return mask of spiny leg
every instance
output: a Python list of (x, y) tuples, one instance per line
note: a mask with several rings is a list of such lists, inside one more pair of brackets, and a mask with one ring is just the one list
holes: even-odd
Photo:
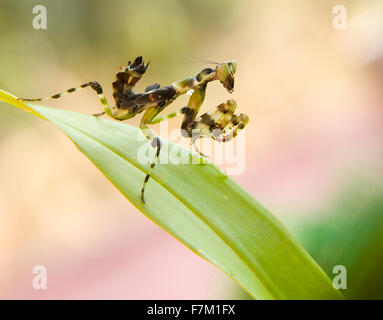
[[(203, 102), (205, 97), (206, 87), (206, 82), (200, 86), (194, 89), (189, 100), (188, 105), (182, 108), (175, 112), (173, 112), (161, 117), (156, 116), (149, 120), (149, 117), (146, 124), (156, 124), (165, 120), (167, 120), (182, 114), (184, 115), (184, 117), (181, 128), (182, 128), (182, 132), (183, 136), (187, 137), (191, 136), (191, 125), (195, 119)], [(199, 151), (197, 147), (194, 145), (195, 148), (198, 153), (203, 156), (206, 157), (203, 153)], [(161, 109), (157, 114), (162, 111)]]
[[(152, 130), (146, 125), (155, 124), (170, 119), (179, 115), (184, 114), (183, 127), (183, 134), (185, 135), (186, 126), (193, 121), (195, 117), (196, 117), (200, 107), (204, 100), (206, 88), (206, 84), (205, 84), (195, 90), (189, 100), (188, 106), (182, 108), (175, 112), (170, 113), (164, 116), (157, 116), (173, 101), (172, 99), (166, 100), (159, 104), (148, 108), (142, 118), (140, 127), (146, 138), (150, 141), (152, 146), (157, 148), (155, 156), (151, 164), (148, 172), (145, 178), (141, 193), (141, 199), (145, 204), (144, 195), (145, 187), (158, 160), (161, 148), (161, 142), (159, 138), (155, 136)], [(165, 91), (160, 91), (155, 87), (155, 98), (167, 91), (165, 87)], [(147, 96), (153, 99), (152, 96)], [(204, 154), (198, 152), (202, 155)]]
[[(147, 124), (151, 124), (150, 125), (159, 123), (163, 121), (168, 120), (175, 117), (179, 115), (185, 114), (186, 111), (187, 113), (188, 107), (184, 107), (178, 110), (179, 111), (172, 112), (164, 116), (154, 118), (150, 123)], [(204, 154), (200, 151), (195, 143), (192, 143), (192, 144), (197, 152), (202, 156), (208, 158), (208, 156)]]
[(236, 137), (239, 131), (243, 129), (247, 124), (249, 121), (248, 115), (242, 113), (238, 115), (234, 115), (233, 117), (228, 124), (222, 131), (223, 134), (221, 136), (220, 134), (216, 135), (213, 134), (212, 138), (220, 142), (227, 142), (231, 140)]
[(165, 120), (174, 117), (179, 114), (183, 114), (185, 110), (185, 107), (176, 112), (174, 112), (162, 117), (157, 117), (159, 113), (161, 113), (167, 106), (173, 102), (173, 100), (169, 100), (160, 105), (152, 106), (148, 108), (141, 119), (140, 128), (145, 136), (151, 143), (151, 147), (157, 148), (155, 156), (151, 163), (147, 174), (144, 181), (141, 191), (141, 199), (143, 203), (145, 203), (144, 196), (145, 189), (146, 185), (157, 162), (159, 157), (162, 144), (160, 140), (153, 132), (148, 126), (150, 124), (154, 124)]
[(187, 107), (184, 107), (174, 112), (172, 112), (164, 116), (158, 117), (156, 117), (147, 124), (151, 124), (150, 125), (159, 123), (163, 121), (168, 120), (182, 114), (184, 114)]
[(48, 100), (52, 100), (60, 98), (66, 95), (77, 91), (84, 88), (90, 87), (94, 90), (95, 90), (101, 103), (103, 106), (105, 111), (101, 113), (94, 114), (94, 116), (100, 116), (106, 113), (110, 110), (110, 108), (107, 103), (106, 99), (103, 93), (103, 90), (100, 84), (96, 81), (92, 81), (86, 83), (79, 86), (68, 89), (66, 91), (47, 97), (30, 99), (28, 98), (18, 98), (19, 101), (34, 102)]
[(141, 130), (147, 139), (151, 142), (151, 146), (156, 149), (157, 147), (155, 155), (151, 163), (148, 171), (145, 177), (143, 185), (141, 191), (141, 199), (143, 203), (145, 203), (144, 194), (146, 185), (150, 178), (152, 172), (158, 160), (160, 154), (161, 148), (162, 145), (160, 140), (146, 124), (147, 123), (141, 122), (140, 127)]
[[(246, 126), (249, 121), (248, 115), (241, 113), (238, 115), (234, 114), (237, 105), (234, 100), (228, 100), (227, 102), (222, 104), (218, 106), (216, 111), (211, 112), (212, 117), (216, 122), (215, 127), (212, 133), (212, 138), (218, 141), (223, 142), (227, 142), (231, 140), (237, 136), (238, 131), (242, 130)], [(223, 116), (219, 117), (220, 112)]]
[(190, 98), (189, 99), (188, 104), (184, 109), (184, 116), (181, 127), (183, 131), (183, 133), (186, 137), (190, 137), (191, 135), (192, 124), (197, 116), (198, 113), (203, 102), (205, 98), (206, 88), (206, 84), (204, 84), (199, 87), (193, 90), (193, 92)]
[(220, 104), (217, 108), (206, 113), (200, 116), (193, 124), (193, 129), (200, 133), (201, 136), (214, 137), (224, 134), (232, 125), (231, 120), (232, 122), (237, 105), (234, 100), (230, 99), (224, 103)]
[(218, 129), (223, 130), (228, 126), (230, 122), (233, 117), (235, 110), (237, 106), (235, 100), (229, 100), (221, 104), (214, 109), (196, 118), (190, 126), (193, 133), (193, 139), (199, 137), (210, 137), (213, 130)]
[(92, 114), (92, 116), (97, 117), (104, 115), (106, 113), (104, 110), (103, 112)]
[(235, 115), (236, 103), (234, 100), (229, 100), (224, 103), (220, 104), (217, 108), (202, 115), (195, 120), (192, 125), (192, 144), (195, 144), (196, 140), (206, 137), (210, 137), (221, 142), (227, 142), (234, 138), (238, 133), (241, 130), (245, 127), (249, 120), (248, 116), (244, 114)]
[[(152, 147), (157, 148), (155, 156), (151, 163), (150, 167), (144, 181), (141, 191), (141, 199), (143, 203), (145, 203), (144, 194), (146, 185), (149, 179), (159, 157), (161, 148), (161, 142), (160, 140), (147, 125), (150, 124), (154, 124), (174, 117), (180, 114), (185, 114), (186, 119), (194, 119), (204, 99), (205, 95), (206, 85), (204, 84), (202, 88), (200, 87), (196, 89), (189, 100), (188, 106), (183, 108), (176, 112), (174, 112), (162, 117), (157, 117), (159, 113), (171, 103), (174, 101), (174, 90), (171, 86), (163, 88), (157, 88), (148, 91), (143, 101), (136, 100), (138, 104), (142, 104), (156, 101), (157, 103), (147, 109), (141, 121), (140, 128), (146, 137), (151, 143)], [(187, 116), (185, 113), (189, 112)], [(185, 122), (189, 124), (189, 121)]]
[[(203, 83), (202, 85), (194, 89), (187, 106), (184, 107), (175, 112), (170, 113), (164, 116), (159, 117), (157, 116), (163, 109), (165, 107), (173, 101), (170, 101), (164, 106), (160, 108), (158, 107), (153, 107), (149, 108), (145, 115), (143, 119), (146, 124), (156, 124), (165, 120), (167, 120), (182, 114), (185, 115), (181, 127), (183, 136), (187, 137), (191, 137), (191, 125), (195, 119), (203, 102), (205, 97), (206, 87), (206, 83)], [(152, 92), (158, 95), (160, 92), (156, 90)], [(198, 153), (205, 157), (199, 150), (195, 147)]]
[(200, 151), (195, 142), (199, 139), (203, 137), (199, 137), (197, 138), (193, 140), (192, 140), (191, 144), (194, 148), (198, 154), (201, 154), (199, 155), (205, 158), (210, 158), (209, 156)]
[[(197, 116), (201, 106), (203, 104), (205, 97), (207, 84), (203, 83), (202, 85), (195, 89), (194, 89), (192, 94), (188, 102), (188, 104), (183, 110), (184, 117), (181, 125), (182, 131), (183, 136), (188, 137), (193, 137), (193, 124)], [(193, 142), (192, 144), (197, 152), (203, 157), (208, 157), (199, 150), (197, 146)]]

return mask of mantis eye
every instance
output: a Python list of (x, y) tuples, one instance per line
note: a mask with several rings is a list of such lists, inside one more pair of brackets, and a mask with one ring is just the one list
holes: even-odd
[(235, 71), (236, 73), (236, 61), (234, 60), (228, 63), (229, 67), (234, 75)]
[(229, 92), (233, 92), (234, 82), (233, 70), (229, 63), (222, 63), (217, 66), (216, 71), (217, 77), (218, 79)]

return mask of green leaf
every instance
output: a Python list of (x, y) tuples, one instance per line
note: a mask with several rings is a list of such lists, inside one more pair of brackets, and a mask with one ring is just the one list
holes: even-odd
[[(307, 221), (301, 220), (294, 223), (293, 229), (297, 237), (304, 246), (312, 255), (328, 275), (335, 276), (332, 269), (337, 265), (343, 265), (347, 272), (347, 289), (342, 291), (347, 299), (364, 299), (379, 300), (383, 299), (383, 252), (381, 246), (383, 242), (383, 188), (372, 179), (364, 177), (354, 173), (350, 180), (350, 176), (335, 196), (334, 200), (330, 201), (328, 205), (315, 215), (316, 218)], [(333, 249), (336, 243), (336, 250)]]
[[(139, 129), (119, 122), (20, 102), (13, 96), (0, 90), (0, 99), (50, 121), (60, 128), (94, 164), (121, 192), (128, 200), (154, 222), (167, 231), (199, 255), (219, 267), (256, 299), (343, 299), (342, 295), (332, 287), (332, 283), (328, 277), (296, 241), (279, 221), (236, 183), (224, 174), (213, 164), (160, 164), (156, 166), (145, 192), (146, 204), (142, 204), (140, 198), (140, 190), (149, 165), (140, 163), (137, 159), (138, 152), (145, 142)], [(200, 160), (200, 156), (181, 148), (187, 158)], [(172, 150), (176, 145), (163, 139), (164, 149)], [(164, 157), (166, 152), (162, 152), (160, 157)]]

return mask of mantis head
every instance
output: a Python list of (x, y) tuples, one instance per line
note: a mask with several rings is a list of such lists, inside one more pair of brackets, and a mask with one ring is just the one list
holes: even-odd
[(234, 88), (234, 75), (236, 71), (236, 61), (234, 60), (226, 63), (221, 63), (217, 65), (216, 70), (216, 76), (217, 78), (228, 91), (228, 92), (232, 93)]

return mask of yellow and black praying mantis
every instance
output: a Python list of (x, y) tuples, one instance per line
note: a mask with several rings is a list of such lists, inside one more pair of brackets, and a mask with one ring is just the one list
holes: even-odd
[[(144, 195), (145, 187), (160, 154), (161, 146), (161, 141), (148, 126), (174, 117), (178, 115), (183, 115), (181, 130), (183, 136), (190, 138), (194, 146), (197, 139), (209, 137), (221, 142), (227, 142), (236, 136), (239, 130), (243, 129), (249, 121), (248, 116), (242, 113), (238, 115), (234, 114), (237, 105), (235, 101), (231, 99), (221, 104), (214, 109), (197, 117), (200, 108), (204, 100), (207, 84), (212, 81), (218, 80), (231, 93), (234, 87), (234, 75), (236, 71), (236, 62), (232, 61), (225, 63), (217, 63), (215, 69), (205, 68), (195, 76), (174, 82), (168, 86), (162, 87), (158, 84), (148, 86), (143, 93), (135, 93), (132, 89), (146, 71), (149, 63), (145, 65), (141, 56), (136, 58), (133, 63), (130, 60), (127, 67), (122, 67), (116, 74), (117, 80), (113, 82), (113, 95), (116, 105), (112, 107), (108, 105), (101, 86), (97, 81), (89, 82), (49, 97), (33, 99), (20, 98), (19, 100), (33, 102), (58, 98), (86, 87), (90, 87), (97, 92), (98, 97), (104, 108), (103, 112), (93, 115), (97, 117), (106, 114), (116, 120), (124, 120), (129, 119), (145, 111), (140, 123), (140, 128), (145, 136), (151, 143), (152, 147), (156, 149), (156, 153), (145, 178), (141, 191), (141, 199), (145, 204)], [(181, 95), (191, 92), (188, 105), (175, 112), (163, 116), (158, 116), (165, 108)]]

